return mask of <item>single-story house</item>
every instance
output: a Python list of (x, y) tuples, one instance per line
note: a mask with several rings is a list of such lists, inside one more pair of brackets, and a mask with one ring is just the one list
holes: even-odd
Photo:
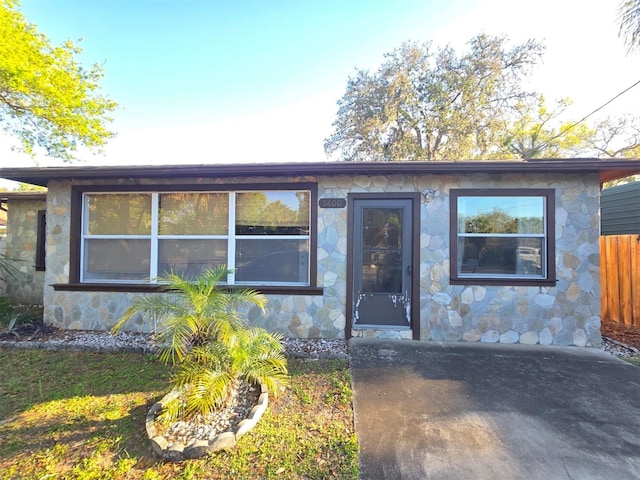
[[(255, 307), (245, 312), (250, 323), (293, 337), (326, 337), (373, 336), (427, 340), (599, 346), (601, 290), (599, 260), (601, 183), (640, 172), (640, 160), (556, 159), (524, 161), (399, 162), (342, 162), (102, 167), (0, 168), (0, 177), (47, 187), (46, 214), (46, 254), (43, 302), (46, 322), (67, 329), (110, 329), (136, 296), (153, 294), (158, 288), (156, 278), (171, 270), (192, 277), (209, 267), (223, 263), (234, 270), (227, 280), (229, 286), (253, 287), (265, 293), (270, 301), (264, 313)], [(151, 328), (140, 316), (125, 327), (139, 332)]]

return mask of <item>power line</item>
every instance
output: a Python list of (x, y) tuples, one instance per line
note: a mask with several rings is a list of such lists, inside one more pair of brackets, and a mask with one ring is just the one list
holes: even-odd
[(603, 104), (579, 120), (572, 124), (567, 127), (556, 135), (545, 142), (544, 141), (545, 147), (549, 146), (549, 143), (563, 135), (568, 131), (584, 121), (596, 113), (633, 88), (640, 84), (640, 79), (633, 84), (625, 89)]

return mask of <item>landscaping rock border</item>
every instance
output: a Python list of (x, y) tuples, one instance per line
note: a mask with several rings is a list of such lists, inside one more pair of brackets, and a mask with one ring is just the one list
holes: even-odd
[(166, 438), (158, 434), (155, 424), (156, 415), (163, 409), (165, 405), (176, 397), (177, 392), (170, 392), (152, 406), (147, 415), (145, 424), (147, 435), (151, 443), (154, 453), (165, 460), (173, 462), (179, 462), (189, 459), (194, 459), (202, 457), (216, 451), (233, 448), (241, 437), (253, 429), (264, 413), (268, 405), (268, 389), (261, 384), (261, 392), (256, 405), (252, 409), (248, 417), (239, 422), (233, 431), (229, 431), (218, 434), (211, 440), (197, 440), (186, 446), (180, 443), (170, 445)]
[[(157, 353), (158, 347), (152, 334), (145, 333), (125, 332), (121, 331), (114, 334), (108, 331), (59, 330), (51, 327), (50, 331), (16, 337), (0, 332), (0, 346), (25, 349), (66, 350), (90, 351), (99, 353), (118, 352), (128, 352), (146, 354), (152, 354)], [(315, 359), (348, 359), (348, 351), (347, 342), (343, 339), (331, 339), (313, 338), (309, 339), (291, 338), (283, 339), (286, 358)]]

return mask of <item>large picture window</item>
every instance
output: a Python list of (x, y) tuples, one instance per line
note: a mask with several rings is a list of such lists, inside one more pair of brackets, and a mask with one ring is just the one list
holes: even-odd
[(553, 246), (554, 237), (553, 232), (554, 190), (527, 189), (514, 191), (510, 190), (451, 190), (452, 233), (451, 244), (452, 248), (451, 277), (452, 283), (487, 283), (542, 284), (554, 281), (555, 269)]
[(161, 277), (171, 272), (192, 278), (217, 265), (227, 265), (233, 272), (228, 279), (229, 284), (310, 286), (311, 190), (306, 190), (238, 191), (196, 192), (82, 192), (82, 232), (80, 245), (80, 283), (141, 283)]

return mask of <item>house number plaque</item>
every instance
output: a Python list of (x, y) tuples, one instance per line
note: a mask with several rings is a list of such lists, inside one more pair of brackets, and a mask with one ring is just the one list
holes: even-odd
[(319, 198), (319, 208), (346, 208), (346, 199), (342, 198)]

